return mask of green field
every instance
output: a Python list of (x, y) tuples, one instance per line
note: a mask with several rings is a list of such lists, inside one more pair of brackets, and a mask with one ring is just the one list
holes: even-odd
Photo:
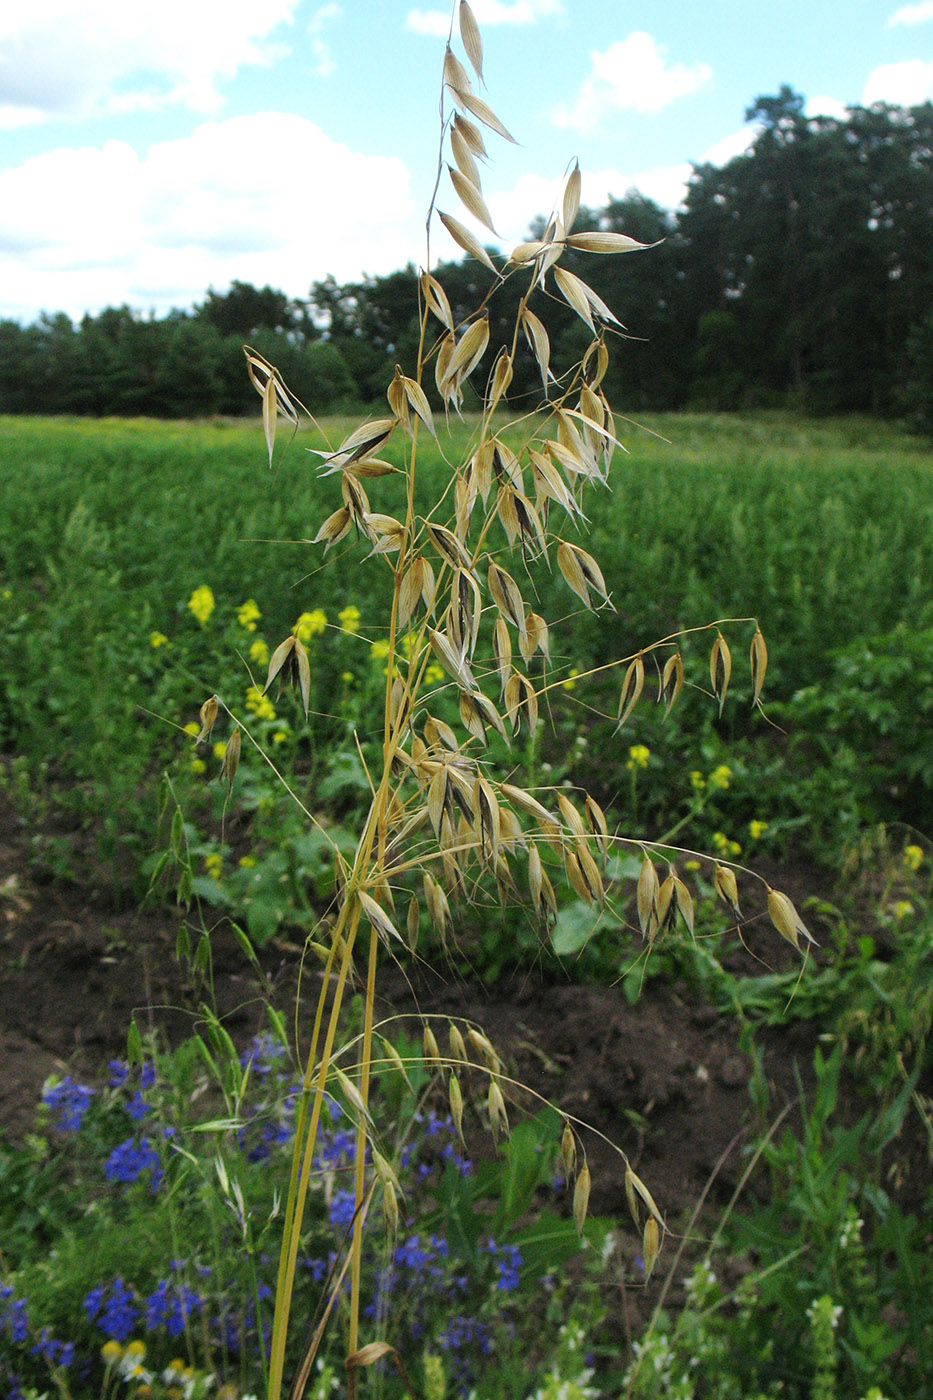
[[(604, 570), (616, 612), (584, 613), (554, 570), (537, 606), (551, 620), (553, 675), (590, 669), (671, 632), (725, 618), (757, 617), (769, 646), (766, 712), (787, 731), (787, 740), (749, 711), (748, 624), (726, 629), (736, 658), (733, 692), (719, 723), (702, 693), (691, 691), (666, 727), (643, 705), (620, 736), (593, 712), (615, 713), (617, 680), (586, 683), (556, 695), (552, 712), (560, 735), (588, 733), (602, 798), (628, 816), (627, 747), (643, 743), (653, 754), (640, 810), (658, 835), (683, 811), (687, 773), (727, 759), (737, 772), (721, 821), (770, 820), (773, 840), (793, 829), (811, 857), (832, 863), (863, 821), (900, 820), (930, 827), (933, 763), (928, 725), (933, 627), (933, 454), (915, 440), (872, 422), (688, 416), (652, 420), (626, 433), (628, 454), (614, 459), (613, 490), (589, 496), (592, 547)], [(315, 712), (310, 728), (278, 741), (304, 775), (320, 780), (321, 748), (357, 725), (365, 740), (373, 725), (369, 643), (384, 636), (389, 570), (357, 543), (342, 542), (335, 568), (308, 541), (340, 500), (332, 478), (319, 478), (304, 433), (269, 471), (259, 425), (8, 419), (0, 423), (0, 621), (4, 660), (0, 694), (0, 743), (17, 801), (59, 813), (58, 828), (93, 830), (98, 878), (139, 891), (138, 866), (153, 849), (154, 792), (163, 766), (188, 779), (184, 727), (213, 690), (241, 708), (251, 679), (265, 679), (248, 648), (260, 639), (273, 649), (303, 612), (325, 611), (329, 626), (314, 642)], [(80, 880), (65, 838), (45, 842), (40, 832), (35, 857)], [(704, 682), (709, 637), (683, 645), (688, 682)], [(391, 479), (370, 483), (373, 508), (393, 511), (399, 491)], [(193, 591), (209, 586), (217, 607), (202, 625), (187, 607)], [(421, 483), (432, 493), (448, 468), (422, 451)], [(358, 636), (340, 631), (336, 615), (350, 605), (361, 612)], [(237, 623), (237, 608), (251, 598), (262, 617), (248, 630)]]

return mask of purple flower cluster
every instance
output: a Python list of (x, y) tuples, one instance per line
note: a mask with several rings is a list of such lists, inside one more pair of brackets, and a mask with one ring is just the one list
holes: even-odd
[(111, 1151), (104, 1165), (105, 1174), (109, 1180), (129, 1185), (136, 1183), (145, 1172), (150, 1172), (150, 1185), (153, 1192), (157, 1191), (164, 1174), (158, 1154), (152, 1147), (147, 1136), (143, 1135), (138, 1142), (132, 1136), (126, 1139)]
[(95, 1092), (93, 1088), (79, 1083), (66, 1076), (62, 1081), (43, 1089), (42, 1101), (53, 1114), (53, 1125), (57, 1130), (67, 1133), (76, 1133), (81, 1130), (82, 1123)]

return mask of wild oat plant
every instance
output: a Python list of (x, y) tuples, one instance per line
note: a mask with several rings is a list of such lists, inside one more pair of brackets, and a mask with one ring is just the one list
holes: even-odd
[[(481, 188), (489, 139), (514, 140), (473, 82), (482, 84), (483, 48), (473, 11), (459, 0), (444, 57), (440, 104), (440, 150), (419, 289), (420, 336), (415, 364), (397, 369), (386, 391), (389, 410), (318, 453), (323, 484), (336, 489), (337, 500), (310, 543), (328, 550), (363, 546), (369, 566), (392, 571), (381, 768), (368, 773), (372, 797), (351, 862), (333, 849), (339, 888), (308, 943), (324, 964), (324, 977), (309, 1042), (302, 1052), (303, 1075), (284, 1221), (269, 1364), (269, 1400), (280, 1397), (309, 1176), (328, 1088), (337, 1091), (356, 1119), (354, 1218), (350, 1247), (292, 1392), (301, 1395), (330, 1312), (349, 1272), (347, 1392), (354, 1396), (359, 1369), (380, 1361), (401, 1363), (388, 1337), (365, 1340), (361, 1334), (362, 1235), (375, 1202), (391, 1238), (399, 1221), (399, 1184), (369, 1105), (372, 1076), (392, 1063), (373, 1026), (379, 946), (413, 956), (423, 909), (443, 940), (456, 938), (458, 907), (527, 901), (545, 938), (558, 912), (554, 880), (560, 876), (589, 906), (619, 908), (630, 892), (615, 885), (608, 857), (619, 844), (643, 852), (635, 896), (639, 925), (647, 945), (680, 922), (693, 935), (693, 900), (666, 846), (667, 873), (658, 874), (659, 846), (637, 836), (613, 833), (598, 802), (588, 792), (521, 787), (509, 745), (534, 735), (549, 694), (567, 678), (549, 665), (549, 621), (535, 609), (542, 579), (556, 569), (581, 606), (611, 618), (612, 600), (599, 562), (585, 549), (587, 492), (606, 487), (622, 446), (602, 387), (612, 344), (624, 331), (615, 314), (562, 260), (567, 249), (597, 255), (645, 254), (645, 245), (618, 232), (575, 231), (582, 177), (575, 161), (541, 237), (519, 244), (501, 268), (461, 220), (436, 205), (442, 185), (477, 222), (495, 232)], [(454, 1027), (444, 1054), (428, 1020), (424, 1024), (424, 1058), (444, 1081), (454, 1122), (462, 1128), (465, 1073), (485, 1077), (488, 1126), (498, 1139), (508, 1139), (511, 1082), (496, 1050), (477, 1026)], [(669, 713), (687, 681), (677, 633), (612, 662), (621, 675), (617, 719), (623, 726), (651, 688)], [(431, 231), (435, 220), (492, 275), (489, 291), (472, 313), (455, 318), (443, 285), (431, 272)], [(766, 643), (753, 617), (708, 623), (710, 696), (721, 711), (730, 682), (732, 654), (723, 628), (749, 626), (753, 703), (758, 707), (767, 663)], [(260, 394), (270, 464), (280, 421), (296, 432), (306, 408), (270, 362), (247, 347), (248, 373)], [(626, 1164), (626, 1188), (649, 1277), (662, 1247), (666, 1223), (648, 1188)], [(581, 361), (568, 367), (553, 365), (546, 319), (552, 301), (569, 305), (592, 336)], [(561, 1147), (576, 1225), (583, 1230), (591, 1185), (581, 1124), (567, 1120)], [(272, 653), (265, 688), (292, 682), (308, 710), (310, 661), (301, 639), (292, 633)], [(353, 1072), (337, 1061), (346, 991), (355, 978), (362, 959), (364, 1022)], [(248, 726), (215, 695), (202, 706), (202, 741), (224, 710), (234, 722), (220, 777), (232, 788)], [(771, 921), (799, 952), (813, 941), (788, 897), (764, 884)], [(489, 307), (512, 278), (522, 282), (518, 310), (508, 343), (491, 344)], [(441, 497), (425, 505), (419, 497), (419, 452), (427, 436), (449, 469)], [(526, 346), (542, 381), (538, 402), (522, 411), (508, 401), (514, 366)], [(401, 518), (380, 511), (368, 494), (381, 479), (401, 471), (406, 492)], [(714, 884), (736, 923), (741, 917), (734, 865), (717, 861)], [(467, 411), (474, 427), (467, 452), (458, 451), (446, 428)], [(431, 380), (442, 409), (434, 413), (426, 388)], [(455, 53), (456, 30), (473, 77)], [(382, 455), (391, 439), (401, 468)]]

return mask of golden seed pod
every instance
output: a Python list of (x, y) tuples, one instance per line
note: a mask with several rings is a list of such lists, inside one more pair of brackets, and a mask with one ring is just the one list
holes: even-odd
[(721, 633), (717, 631), (710, 658), (710, 673), (713, 690), (719, 705), (719, 714), (722, 712), (731, 674), (732, 661), (729, 647)]
[(456, 1130), (461, 1142), (465, 1144), (462, 1127), (463, 1109), (463, 1100), (462, 1091), (456, 1074), (451, 1073), (448, 1087), (449, 1099), (451, 1114)]
[(732, 870), (717, 863), (714, 875), (714, 884), (717, 892), (729, 908), (738, 923), (742, 917), (739, 905), (736, 877)]
[(768, 662), (768, 653), (766, 644), (760, 629), (757, 625), (750, 648), (750, 664), (753, 687), (753, 706), (760, 704), (760, 698)]
[(462, 1035), (455, 1023), (450, 1022), (448, 1035), (451, 1057), (454, 1061), (463, 1062), (467, 1062), (468, 1058), (465, 1043)]
[(630, 716), (642, 692), (645, 679), (645, 671), (643, 657), (639, 654), (629, 665), (626, 671), (621, 690), (619, 703), (617, 727), (621, 727)]
[(469, 1027), (467, 1034), (469, 1040), (489, 1069), (494, 1073), (500, 1072), (502, 1068), (502, 1063), (489, 1039), (474, 1027)]
[(637, 887), (637, 908), (642, 934), (652, 941), (658, 931), (659, 923), (658, 902), (660, 887), (656, 870), (647, 852), (644, 852)]
[(585, 1159), (576, 1179), (573, 1198), (573, 1218), (578, 1234), (582, 1237), (586, 1218), (591, 1187), (591, 1174), (587, 1163)]
[(425, 1024), (423, 1029), (422, 1042), (425, 1059), (433, 1067), (439, 1068), (441, 1064), (439, 1047), (433, 1031), (429, 1024)]
[(225, 783), (231, 790), (238, 766), (241, 752), (241, 737), (242, 731), (238, 725), (231, 734), (225, 748), (219, 780), (222, 784)]
[(660, 1250), (661, 1235), (657, 1220), (650, 1214), (645, 1223), (643, 1234), (643, 1257), (645, 1281), (648, 1281), (655, 1266)]
[(577, 1155), (576, 1143), (573, 1131), (568, 1120), (564, 1125), (560, 1145), (561, 1160), (565, 1181), (569, 1183), (573, 1178), (576, 1171)]
[(800, 936), (814, 946), (818, 946), (806, 927), (791, 900), (786, 894), (768, 887), (767, 901), (769, 917), (777, 931), (800, 953)]
[(507, 1138), (509, 1134), (509, 1122), (504, 1098), (497, 1080), (490, 1076), (487, 1102), (490, 1124), (494, 1137), (498, 1137), (500, 1133)]
[(218, 714), (218, 703), (216, 695), (212, 695), (200, 706), (199, 715), (201, 723), (201, 729), (196, 739), (196, 743), (201, 743), (208, 739)]
[(668, 659), (663, 669), (658, 700), (665, 703), (665, 717), (669, 714), (681, 691), (684, 680), (684, 671), (682, 659), (679, 648)]
[(408, 908), (406, 919), (406, 929), (408, 937), (408, 945), (412, 952), (416, 951), (420, 929), (420, 906), (416, 896), (412, 896)]

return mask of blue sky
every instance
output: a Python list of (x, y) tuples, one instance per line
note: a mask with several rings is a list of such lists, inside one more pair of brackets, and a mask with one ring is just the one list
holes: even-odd
[[(123, 302), (148, 313), (189, 306), (238, 278), (305, 296), (312, 281), (333, 273), (339, 281), (424, 261), (424, 218), (437, 168), (440, 72), (451, 9), (428, 0), (324, 0), (29, 0), (0, 14), (0, 315), (30, 321), (42, 310), (80, 314)], [(581, 162), (584, 202), (596, 205), (633, 187), (673, 208), (681, 199), (692, 161), (723, 161), (744, 148), (751, 136), (742, 116), (753, 98), (790, 83), (814, 111), (841, 112), (846, 105), (881, 101), (909, 105), (933, 99), (933, 0), (756, 0), (658, 0), (647, 6), (620, 0), (470, 0), (484, 43), (484, 88), (473, 84), (520, 143), (513, 146), (490, 134), (482, 188), (503, 248), (523, 238), (534, 214), (550, 212), (569, 162)], [(438, 203), (489, 243), (497, 241), (464, 213), (444, 173)], [(431, 240), (435, 256), (456, 252), (445, 236)]]

